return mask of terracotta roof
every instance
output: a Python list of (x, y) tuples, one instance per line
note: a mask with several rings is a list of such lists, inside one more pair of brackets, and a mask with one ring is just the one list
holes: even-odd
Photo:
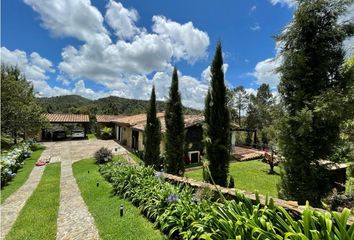
[[(185, 128), (187, 128), (203, 122), (204, 120), (204, 116), (198, 115), (186, 115), (185, 114), (184, 119)], [(143, 121), (133, 126), (134, 128), (135, 129), (139, 130), (144, 131), (144, 130), (146, 123), (146, 118), (145, 121)], [(166, 130), (166, 128), (164, 116), (160, 116), (158, 115), (161, 125), (161, 132), (165, 132)]]
[(97, 123), (105, 123), (116, 122), (120, 120), (120, 119), (125, 117), (127, 116), (119, 115), (96, 115), (96, 119)]
[(83, 122), (89, 122), (89, 115), (77, 114), (47, 114), (45, 115), (50, 123), (61, 123), (66, 122), (70, 123)]
[[(130, 126), (134, 126), (140, 123), (145, 123), (146, 121), (146, 114), (144, 113), (145, 114), (141, 114), (129, 116), (123, 117), (116, 121), (114, 121), (115, 123)], [(157, 112), (157, 117), (163, 117), (164, 115), (164, 113), (162, 112), (158, 113)]]

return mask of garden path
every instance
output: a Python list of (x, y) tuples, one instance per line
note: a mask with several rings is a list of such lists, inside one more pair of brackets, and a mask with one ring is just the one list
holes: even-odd
[(25, 183), (18, 190), (8, 197), (5, 201), (1, 206), (1, 232), (0, 239), (3, 240), (15, 222), (19, 213), (25, 204), (27, 200), (32, 194), (36, 188), (43, 174), (45, 167), (34, 167), (29, 177)]
[(95, 225), (94, 220), (88, 210), (86, 205), (83, 200), (79, 189), (74, 178), (72, 168), (72, 162), (69, 150), (70, 146), (70, 142), (67, 142), (67, 147), (62, 149), (61, 167), (60, 198), (60, 204), (58, 217), (57, 222), (57, 240), (70, 239), (99, 239), (98, 231)]
[[(72, 239), (87, 239), (91, 240), (95, 239), (99, 239), (98, 231), (95, 225), (94, 220), (87, 207), (82, 197), (74, 176), (73, 177), (72, 163), (86, 157), (92, 157), (93, 149), (97, 149), (102, 144), (92, 144), (92, 142), (81, 142), (81, 144), (75, 141), (67, 141), (55, 144), (55, 146), (58, 151), (55, 159), (61, 162), (60, 204), (57, 222), (57, 240)], [(115, 154), (123, 153), (126, 150), (115, 142), (110, 142), (110, 147), (116, 149)]]

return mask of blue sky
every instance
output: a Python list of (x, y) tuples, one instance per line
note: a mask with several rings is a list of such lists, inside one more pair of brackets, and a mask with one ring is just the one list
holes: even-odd
[(221, 40), (223, 49), (227, 83), (230, 87), (242, 85), (252, 93), (261, 83), (268, 83), (275, 90), (280, 77), (272, 70), (280, 63), (276, 58), (277, 50), (273, 36), (279, 33), (291, 20), (295, 6), (293, 0), (235, 0), (213, 1), (208, 0), (178, 1), (158, 0), (154, 1), (70, 0), (53, 1), (39, 0), (4, 0), (1, 7), (2, 25), (1, 62), (17, 65), (33, 84), (39, 96), (52, 96), (70, 94), (76, 94), (93, 99), (113, 95), (130, 98), (147, 99), (150, 94), (152, 83), (156, 85), (157, 97), (162, 100), (166, 99), (173, 66), (178, 68), (180, 76), (180, 88), (184, 105), (202, 109), (210, 77), (208, 69), (213, 57), (216, 43)]

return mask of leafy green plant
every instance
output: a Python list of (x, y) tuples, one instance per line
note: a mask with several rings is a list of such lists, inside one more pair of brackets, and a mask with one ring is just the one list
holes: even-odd
[[(141, 212), (154, 223), (156, 227), (173, 239), (303, 239), (341, 239), (348, 240), (354, 238), (354, 226), (346, 226), (350, 213), (349, 209), (344, 209), (342, 213), (314, 211), (307, 205), (300, 219), (293, 218), (283, 207), (275, 206), (272, 198), (266, 200), (266, 206), (262, 206), (259, 202), (255, 204), (241, 193), (236, 193), (235, 200), (226, 200), (219, 191), (219, 197), (214, 201), (215, 194), (210, 194), (210, 189), (201, 189), (195, 190), (187, 186), (171, 183), (165, 180), (163, 172), (155, 172), (151, 167), (135, 166), (128, 166), (124, 161), (114, 161), (100, 167), (101, 174), (112, 183), (114, 193), (131, 201), (134, 205), (138, 206)], [(210, 171), (206, 165), (206, 172)]]
[(103, 139), (107, 139), (111, 137), (112, 133), (112, 128), (106, 127), (105, 127), (101, 129), (101, 138)]

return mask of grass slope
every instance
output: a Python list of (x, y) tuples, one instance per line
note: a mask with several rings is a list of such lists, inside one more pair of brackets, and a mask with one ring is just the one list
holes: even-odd
[[(270, 175), (266, 172), (269, 170), (269, 166), (263, 162), (256, 160), (252, 160), (254, 161), (236, 162), (230, 164), (229, 173), (234, 177), (235, 183), (236, 188), (252, 192), (258, 191), (261, 194), (268, 194), (274, 197), (278, 197), (276, 185), (281, 177), (278, 174)], [(186, 177), (196, 180), (202, 180), (202, 169), (197, 170), (189, 171), (185, 173)], [(275, 167), (274, 170), (279, 174), (279, 167)]]
[[(98, 166), (94, 164), (94, 159), (88, 159), (77, 162), (73, 164), (73, 171), (81, 192), (83, 198), (95, 220), (101, 239), (105, 240), (112, 239), (116, 240), (120, 239), (124, 240), (147, 239), (165, 239), (159, 231), (154, 229), (153, 224), (151, 223), (140, 214), (139, 210), (128, 201), (112, 195), (112, 188), (110, 184), (104, 180), (98, 171)], [(125, 209), (125, 213), (123, 217), (119, 217), (119, 208), (122, 203)], [(96, 182), (99, 182), (99, 187), (96, 186)]]
[(44, 171), (41, 181), (32, 195), (27, 201), (24, 207), (21, 211), (13, 227), (5, 239), (10, 240), (16, 239), (21, 240), (27, 239), (36, 240), (44, 239), (49, 240), (56, 238), (57, 224), (57, 218), (59, 206), (60, 196), (60, 163), (55, 163), (47, 165)]
[(17, 171), (17, 174), (14, 179), (7, 184), (2, 190), (1, 188), (1, 194), (0, 198), (2, 203), (14, 192), (18, 189), (25, 183), (29, 176), (32, 170), (35, 165), (35, 163), (39, 158), (44, 150), (45, 149), (41, 149), (34, 151), (31, 155), (31, 157), (25, 160), (24, 163), (23, 167)]

